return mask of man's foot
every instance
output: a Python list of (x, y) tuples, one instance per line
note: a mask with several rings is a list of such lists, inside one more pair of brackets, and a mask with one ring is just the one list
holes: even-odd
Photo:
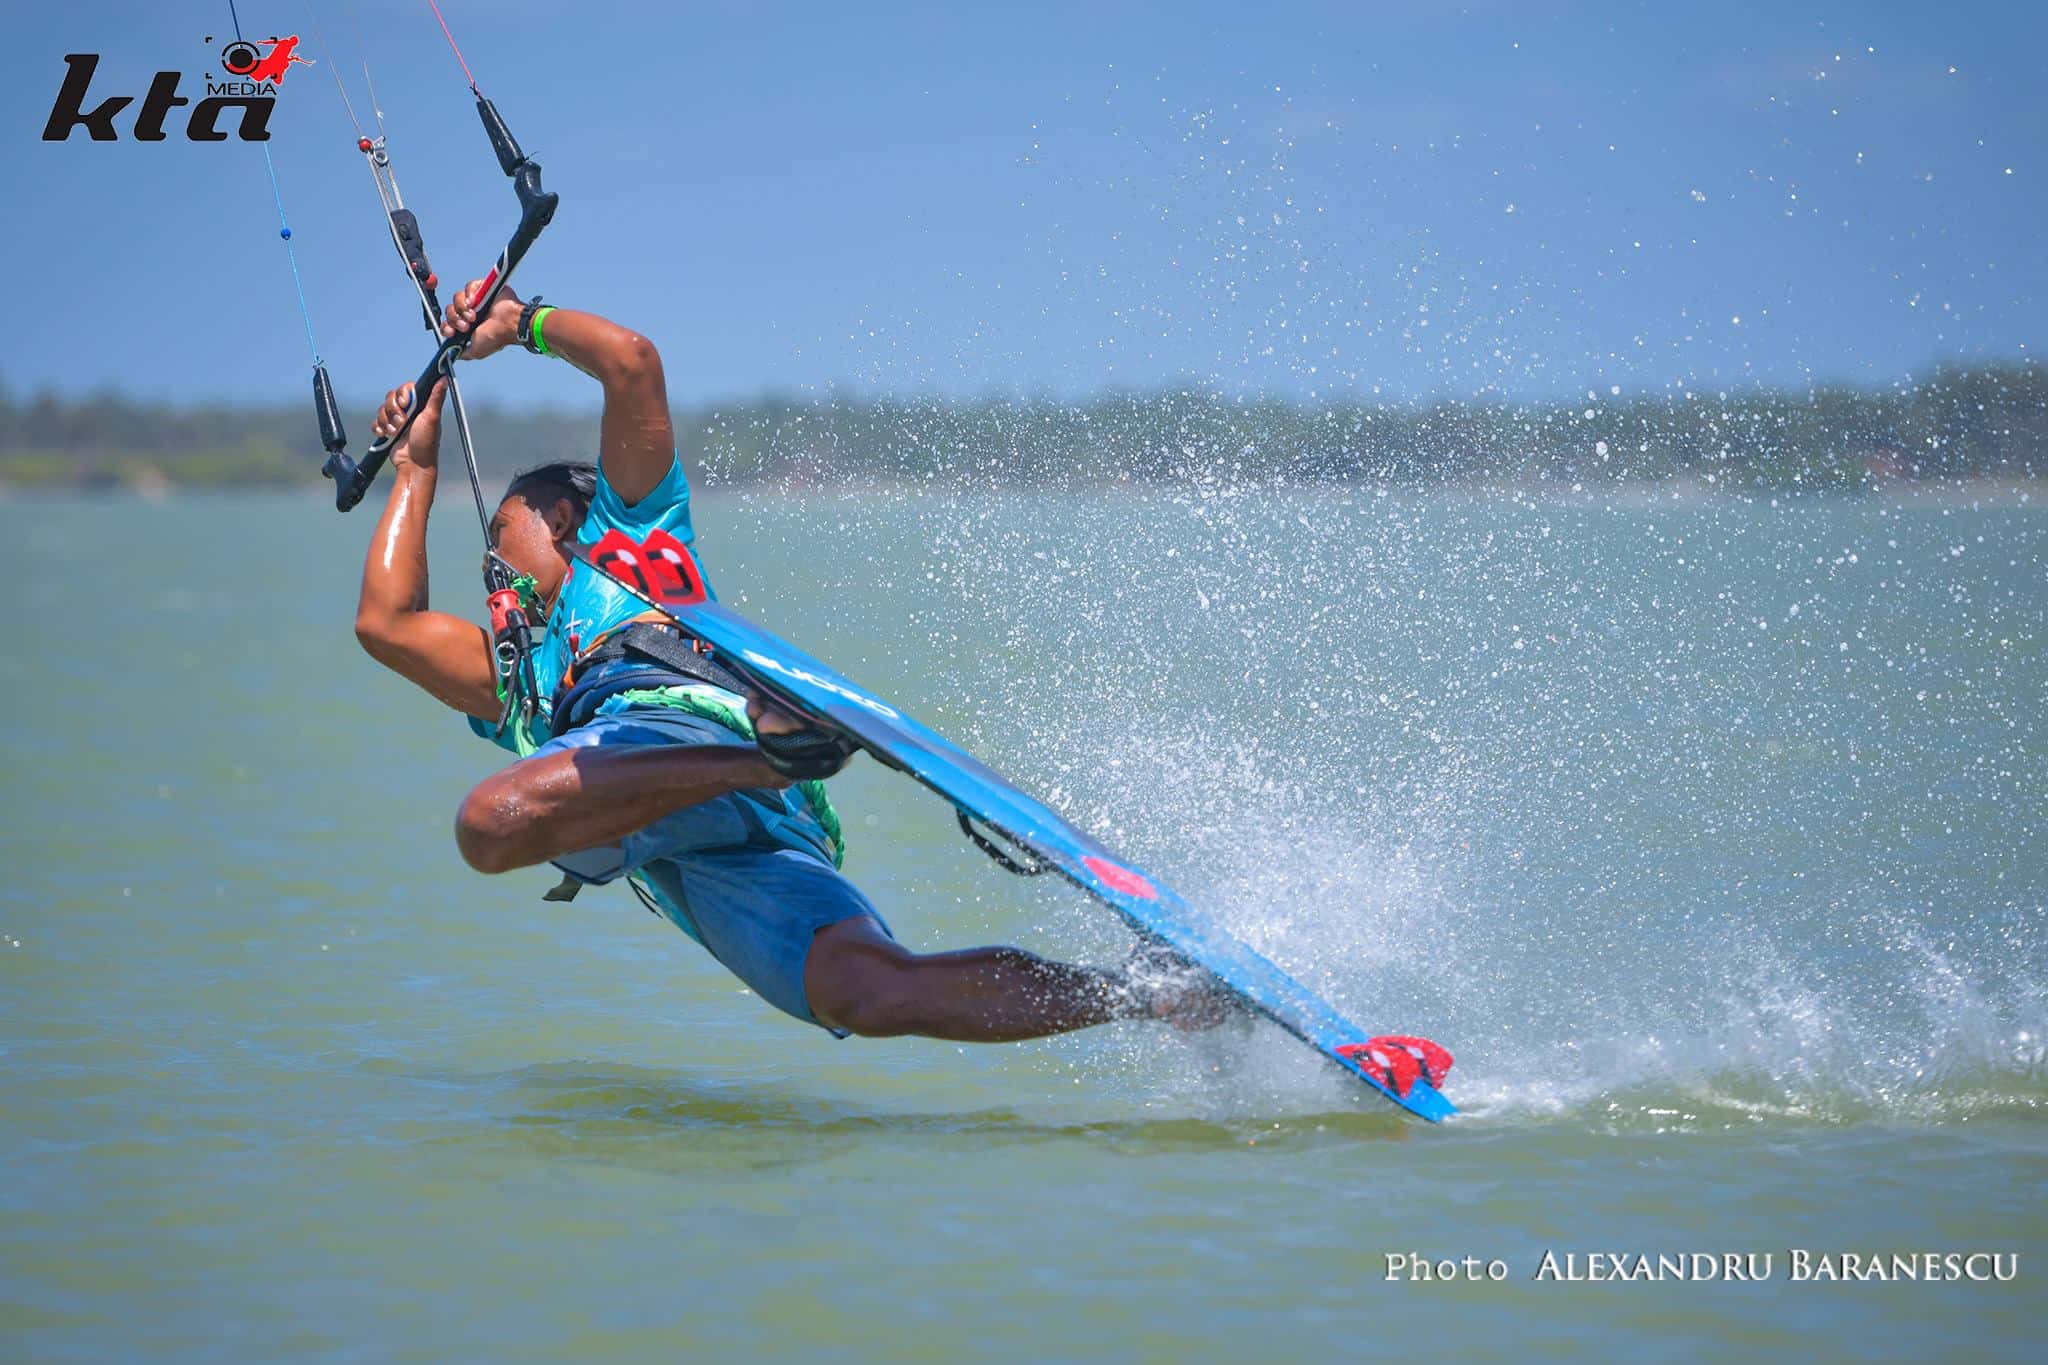
[(1215, 1028), (1243, 1012), (1241, 1002), (1211, 974), (1192, 964), (1156, 940), (1140, 940), (1121, 967), (1122, 985), (1132, 1000), (1135, 1017), (1158, 1019), (1181, 1031), (1194, 1032)]

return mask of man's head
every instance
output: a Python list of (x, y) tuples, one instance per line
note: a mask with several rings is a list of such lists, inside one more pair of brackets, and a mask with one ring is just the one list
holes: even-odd
[(595, 490), (597, 468), (593, 463), (560, 461), (539, 466), (515, 475), (489, 527), (492, 546), (517, 572), (533, 576), (542, 602), (553, 603), (571, 559), (564, 547), (574, 539), (587, 515)]

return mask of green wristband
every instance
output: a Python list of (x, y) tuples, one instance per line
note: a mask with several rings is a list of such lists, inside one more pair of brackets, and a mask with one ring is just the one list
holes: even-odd
[(544, 341), (543, 326), (545, 318), (557, 309), (550, 305), (536, 310), (530, 325), (531, 348), (534, 353), (545, 356), (550, 354)]

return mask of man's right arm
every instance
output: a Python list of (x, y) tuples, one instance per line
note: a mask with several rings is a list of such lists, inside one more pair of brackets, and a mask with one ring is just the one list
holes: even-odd
[[(500, 717), (496, 675), (489, 635), (476, 623), (428, 609), (427, 525), (437, 483), (440, 412), (446, 381), (436, 385), (428, 404), (394, 453), (392, 488), (366, 557), (355, 627), (358, 640), (372, 657), (458, 711), (492, 721)], [(410, 383), (389, 394), (376, 423), (378, 434), (394, 428), (412, 400)]]

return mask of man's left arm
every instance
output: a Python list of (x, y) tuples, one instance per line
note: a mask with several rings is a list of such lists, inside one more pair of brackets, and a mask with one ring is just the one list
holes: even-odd
[[(640, 334), (594, 314), (566, 308), (536, 309), (534, 328), (537, 344), (601, 382), (604, 394), (599, 457), (605, 478), (629, 507), (647, 496), (667, 477), (675, 458), (676, 445), (661, 360), (652, 342)], [(524, 304), (507, 290), (499, 296), (489, 319), (474, 330), (464, 358), (482, 359), (515, 340)], [(474, 281), (457, 293), (447, 312), (443, 335), (474, 325), (476, 316), (468, 301), (480, 294), (482, 281)]]

